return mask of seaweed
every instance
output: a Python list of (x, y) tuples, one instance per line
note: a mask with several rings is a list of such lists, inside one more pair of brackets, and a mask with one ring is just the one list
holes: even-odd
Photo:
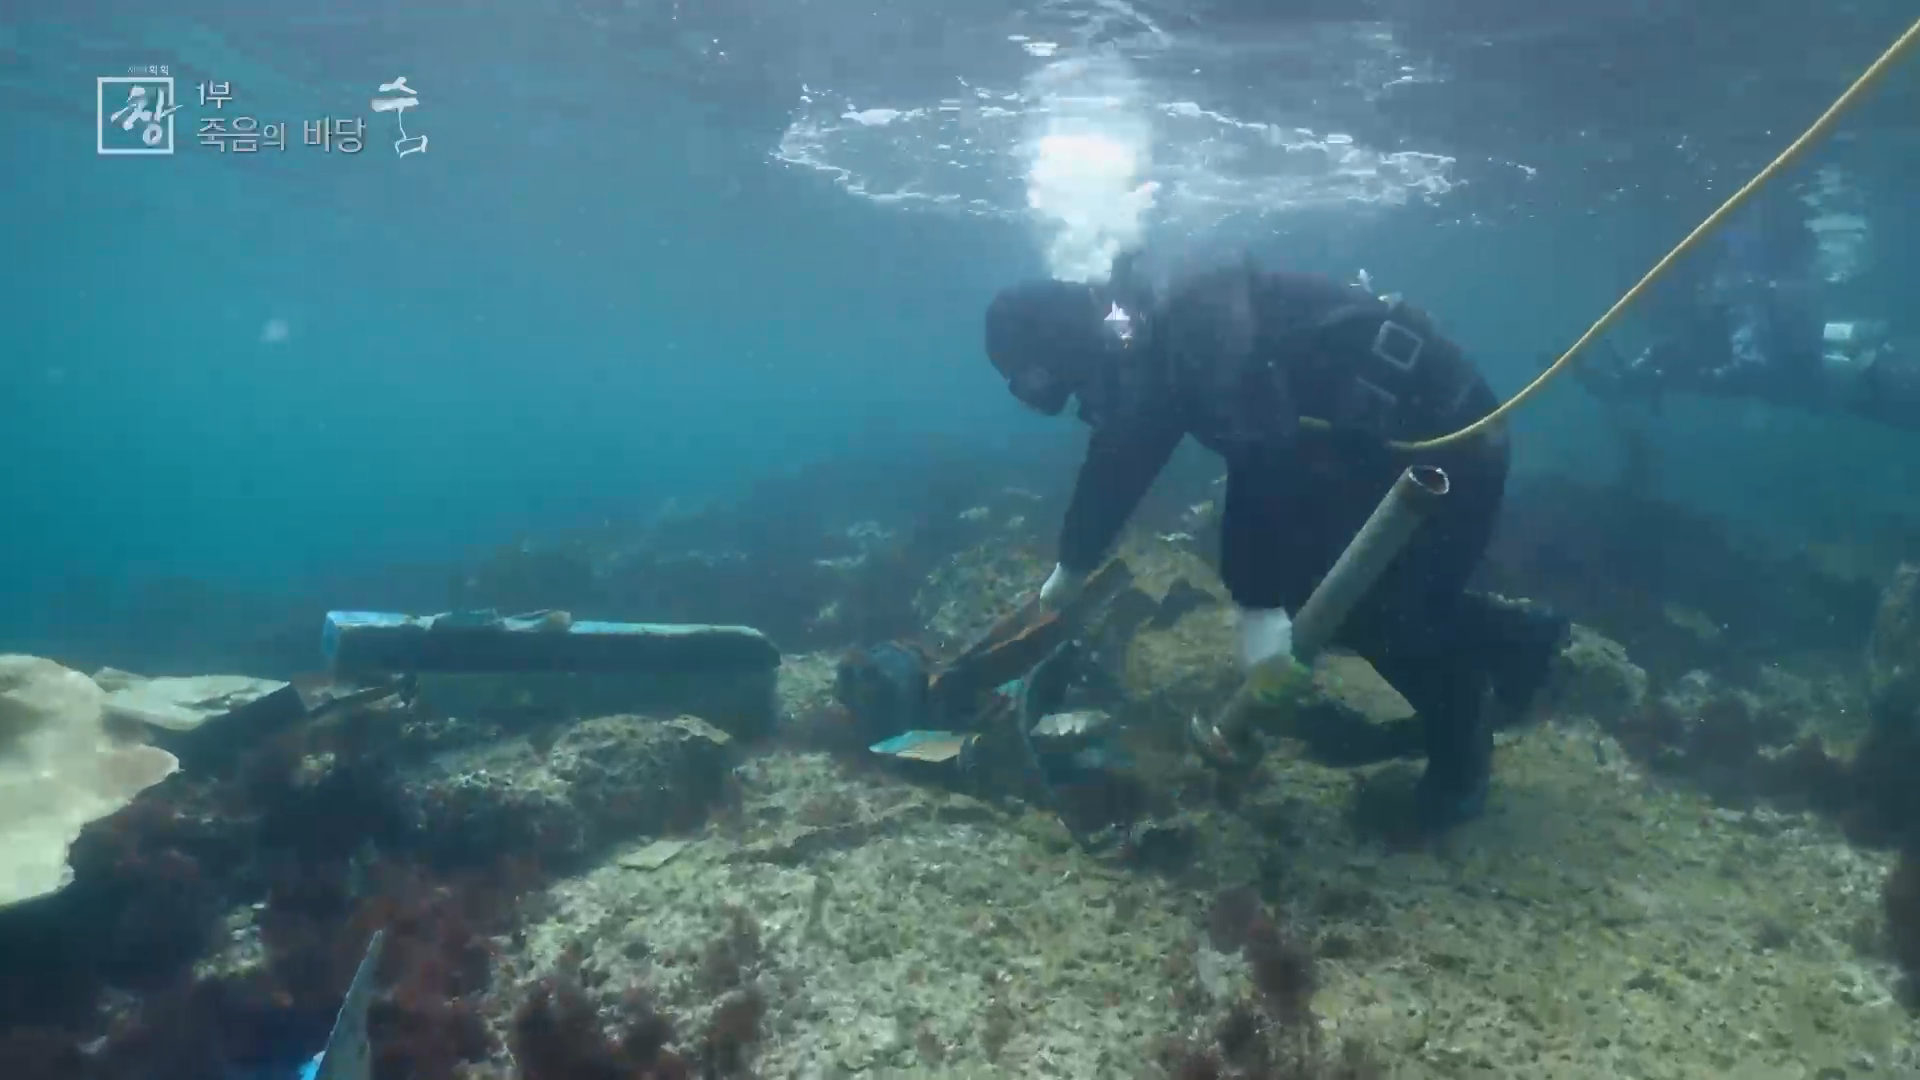
[(710, 1078), (733, 1077), (746, 1074), (749, 1052), (760, 1040), (769, 1004), (757, 986), (749, 986), (723, 997), (713, 1009), (700, 1042), (702, 1075)]
[(673, 1034), (673, 1024), (641, 991), (630, 992), (624, 1000), (622, 1032), (616, 1037), (608, 1035), (598, 1009), (575, 979), (556, 976), (537, 983), (511, 1017), (508, 1044), (523, 1080), (685, 1080), (694, 1074), (684, 1059), (669, 1047)]
[(719, 995), (742, 986), (761, 959), (763, 949), (759, 924), (751, 912), (739, 907), (728, 908), (726, 927), (708, 943), (701, 956), (698, 976), (700, 988), (709, 993)]
[(1227, 889), (1217, 895), (1206, 917), (1208, 942), (1219, 952), (1239, 951), (1247, 961), (1255, 995), (1236, 1002), (1213, 1023), (1206, 1042), (1177, 1041), (1164, 1048), (1158, 1059), (1161, 1070), (1174, 1080), (1377, 1080), (1387, 1075), (1366, 1046), (1350, 1039), (1334, 1050), (1326, 1049), (1312, 1002), (1317, 985), (1316, 960), (1305, 940), (1277, 921), (1251, 885)]

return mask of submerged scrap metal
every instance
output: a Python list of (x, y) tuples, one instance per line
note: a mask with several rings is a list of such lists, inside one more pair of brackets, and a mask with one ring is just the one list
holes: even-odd
[[(974, 769), (981, 743), (997, 733), (1012, 732), (1019, 749), (1019, 767), (1032, 789), (1051, 805), (1054, 801), (1054, 775), (1066, 767), (1088, 766), (1099, 758), (1092, 743), (1111, 733), (1111, 717), (1097, 712), (1057, 713), (1073, 674), (1074, 648), (1091, 615), (1133, 582), (1125, 562), (1115, 558), (1096, 571), (1076, 600), (1055, 610), (1043, 610), (1033, 598), (997, 622), (981, 639), (945, 665), (936, 665), (923, 649), (894, 641), (848, 655), (837, 672), (836, 695), (865, 733), (876, 738), (869, 751), (901, 760)], [(1041, 753), (1035, 737), (1063, 753)]]
[(1056, 610), (1043, 610), (1033, 598), (997, 622), (981, 639), (949, 662), (937, 666), (924, 650), (907, 643), (891, 642), (852, 653), (843, 660), (837, 673), (836, 696), (867, 732), (879, 738), (869, 747), (873, 752), (915, 760), (944, 761), (956, 759), (994, 716), (1019, 711), (1024, 705), (1010, 690), (1025, 682), (1082, 631), (1088, 615), (1131, 583), (1132, 575), (1123, 562), (1115, 558), (1096, 571), (1075, 601)]
[(933, 718), (946, 721), (975, 714), (982, 697), (1033, 672), (1057, 650), (1072, 641), (1083, 629), (1090, 615), (1133, 583), (1133, 575), (1122, 559), (1111, 559), (1090, 576), (1083, 590), (1073, 601), (1053, 610), (1042, 609), (1034, 596), (997, 623), (977, 642), (933, 675), (928, 690)]
[(1101, 709), (1081, 709), (1044, 715), (1030, 730), (1030, 737), (1078, 744), (1105, 734), (1114, 722), (1111, 713)]
[(345, 679), (400, 674), (409, 679), (411, 694), (439, 714), (468, 716), (527, 712), (587, 716), (632, 713), (699, 716), (737, 737), (750, 737), (770, 731), (777, 719), (776, 682), (782, 652), (759, 630), (742, 626), (610, 622), (578, 619), (560, 610), (508, 616), (484, 609), (420, 616), (380, 612), (336, 611), (327, 614), (321, 643), (332, 673)]

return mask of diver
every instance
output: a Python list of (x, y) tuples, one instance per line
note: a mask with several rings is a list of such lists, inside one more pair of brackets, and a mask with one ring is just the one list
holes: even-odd
[(1853, 416), (1894, 427), (1920, 428), (1920, 351), (1895, 345), (1884, 321), (1847, 317), (1832, 310), (1824, 294), (1829, 284), (1819, 272), (1823, 243), (1797, 198), (1762, 195), (1741, 219), (1715, 234), (1705, 252), (1676, 268), (1676, 280), (1650, 297), (1645, 321), (1650, 341), (1630, 357), (1605, 344), (1579, 361), (1578, 376), (1602, 401), (1658, 404), (1667, 392), (1756, 400), (1807, 410)]
[[(1292, 617), (1405, 467), (1413, 462), (1388, 444), (1449, 434), (1493, 410), (1498, 400), (1472, 363), (1423, 313), (1398, 300), (1310, 275), (1264, 270), (1251, 262), (1179, 276), (1155, 289), (1128, 259), (1103, 286), (1040, 279), (1007, 287), (993, 297), (985, 317), (985, 351), (1017, 400), (1046, 415), (1059, 415), (1072, 399), (1092, 432), (1060, 534), (1057, 563), (1041, 588), (1041, 604), (1056, 607), (1078, 593), (1185, 435), (1219, 455), (1227, 467), (1218, 570), (1237, 609), (1240, 661), (1249, 667), (1292, 650)], [(1418, 789), (1422, 823), (1435, 831), (1477, 816), (1484, 806), (1498, 711), (1517, 717), (1541, 686), (1569, 626), (1564, 619), (1467, 591), (1468, 580), (1484, 552), (1502, 501), (1510, 457), (1506, 436), (1498, 430), (1419, 457), (1451, 474), (1452, 492), (1337, 632), (1332, 642), (1360, 654), (1413, 705), (1423, 721), (1428, 764)]]

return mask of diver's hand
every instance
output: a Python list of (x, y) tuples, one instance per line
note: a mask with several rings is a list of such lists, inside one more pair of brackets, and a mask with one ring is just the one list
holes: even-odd
[(1080, 593), (1089, 575), (1066, 568), (1063, 564), (1057, 564), (1041, 587), (1039, 594), (1040, 605), (1047, 609), (1054, 609), (1071, 602)]
[(1239, 608), (1238, 613), (1238, 634), (1241, 662), (1245, 671), (1249, 671), (1274, 658), (1292, 653), (1292, 624), (1289, 614), (1283, 609), (1257, 609)]

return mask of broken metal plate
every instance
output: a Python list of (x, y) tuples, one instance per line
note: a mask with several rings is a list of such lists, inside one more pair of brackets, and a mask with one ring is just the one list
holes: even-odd
[(1112, 718), (1106, 711), (1097, 709), (1083, 709), (1045, 715), (1034, 725), (1030, 732), (1034, 737), (1049, 739), (1072, 739), (1098, 734), (1111, 726)]
[(1118, 558), (1110, 560), (1091, 576), (1078, 597), (1055, 612), (1041, 612), (1036, 602), (1029, 602), (1002, 620), (980, 641), (959, 656), (935, 677), (930, 689), (937, 715), (965, 715), (978, 695), (994, 687), (1022, 678), (1078, 632), (1085, 617), (1111, 596), (1132, 583), (1132, 574), (1124, 562)]
[(978, 737), (974, 734), (939, 731), (909, 731), (869, 746), (871, 752), (902, 759), (937, 763), (955, 760), (961, 757), (972, 742)]

